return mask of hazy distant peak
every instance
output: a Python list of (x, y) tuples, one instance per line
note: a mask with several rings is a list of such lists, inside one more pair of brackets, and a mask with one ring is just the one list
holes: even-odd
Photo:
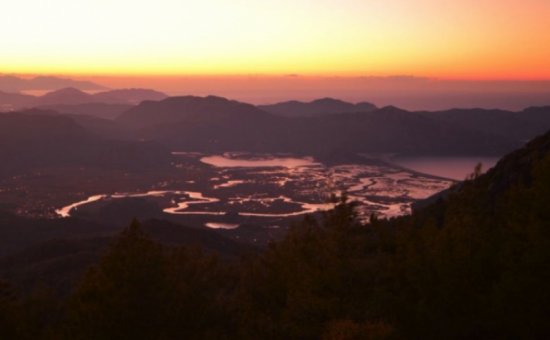
[(88, 94), (76, 88), (72, 87), (67, 87), (65, 88), (64, 88), (46, 93), (43, 97), (49, 96), (76, 95), (86, 95)]
[(92, 101), (92, 96), (73, 87), (69, 87), (58, 90), (50, 92), (40, 97), (38, 97), (33, 101), (32, 106), (38, 106), (58, 104), (80, 104), (80, 103)]
[[(153, 100), (157, 101), (167, 98), (166, 94), (154, 90), (146, 89), (120, 89), (101, 92), (94, 94), (90, 94), (73, 87), (68, 87), (53, 91), (39, 97), (31, 97), (27, 98), (26, 103), (16, 103), (19, 105), (11, 105), (17, 107), (40, 107), (56, 105), (72, 105), (95, 104), (135, 105), (140, 103), (145, 100)], [(10, 101), (14, 101), (12, 96)]]
[(0, 75), (0, 90), (10, 92), (16, 92), (38, 90), (42, 91), (55, 90), (70, 87), (77, 88), (83, 90), (104, 90), (108, 88), (101, 85), (88, 81), (82, 81), (65, 78), (62, 78), (50, 76), (38, 76), (30, 79), (9, 75)]

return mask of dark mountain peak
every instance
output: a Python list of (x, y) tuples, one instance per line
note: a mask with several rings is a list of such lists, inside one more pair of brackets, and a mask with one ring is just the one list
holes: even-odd
[[(189, 96), (183, 96), (169, 97), (161, 101), (155, 102), (162, 104), (169, 104), (174, 105), (175, 109), (177, 104), (180, 108), (184, 108), (185, 105), (188, 109), (190, 106), (198, 106), (206, 108), (215, 109), (224, 109), (229, 107), (233, 107), (237, 106), (255, 110), (253, 111), (262, 112), (254, 106), (250, 104), (228, 99), (224, 97), (217, 96), (211, 95), (204, 97), (188, 95)], [(149, 101), (149, 104), (153, 103), (155, 106), (154, 102)]]
[[(224, 97), (213, 95), (209, 95), (205, 97), (204, 98), (204, 99), (209, 100), (223, 102), (228, 102), (233, 101)], [(197, 98), (202, 98), (200, 97), (199, 97)]]
[(191, 95), (184, 95), (180, 96), (171, 96), (161, 101), (162, 102), (171, 102), (182, 101), (197, 100), (204, 97), (195, 96)]
[(169, 97), (162, 101), (169, 102), (200, 102), (221, 103), (238, 102), (224, 97), (213, 95), (202, 96), (190, 95), (185, 95), (181, 96), (175, 96)]
[(266, 116), (267, 113), (250, 104), (240, 102), (221, 97), (215, 96), (200, 97), (198, 96), (179, 96), (177, 97), (170, 97), (160, 101), (146, 101), (122, 114), (117, 120), (131, 128), (141, 128), (149, 126), (186, 122), (188, 120), (218, 123), (228, 118), (245, 120), (256, 117)]
[(122, 88), (120, 89), (115, 89), (107, 91), (101, 92), (102, 93), (114, 93), (118, 94), (131, 93), (154, 93), (167, 96), (163, 93), (152, 89), (144, 88)]
[(395, 106), (391, 105), (380, 108), (375, 112), (382, 113), (410, 113), (410, 112)]
[(46, 93), (42, 98), (60, 97), (63, 96), (90, 96), (85, 92), (81, 91), (78, 89), (74, 87), (66, 87), (61, 89)]
[(329, 97), (323, 97), (325, 98), (321, 98), (311, 101), (310, 104), (324, 104), (322, 105), (334, 104), (353, 105), (353, 104), (337, 99)]
[(187, 95), (185, 96), (180, 96), (170, 97), (164, 100), (167, 102), (187, 104), (219, 104), (224, 105), (234, 101), (228, 99), (220, 96), (210, 95), (202, 97), (202, 96)]
[(360, 102), (355, 105), (356, 108), (362, 111), (369, 111), (376, 110), (377, 108), (377, 106), (372, 103), (364, 101), (362, 102)]
[[(295, 100), (290, 100), (288, 101), (283, 102), (275, 104), (272, 105), (276, 105), (293, 104), (308, 104), (306, 103), (301, 101)], [(268, 106), (267, 104), (266, 106)]]
[(494, 168), (489, 171), (485, 176), (489, 179), (490, 189), (495, 193), (499, 193), (519, 183), (529, 185), (532, 181), (533, 171), (536, 164), (546, 157), (550, 156), (550, 131), (534, 139), (521, 148), (509, 154), (501, 159)]
[(372, 103), (363, 102), (356, 104), (350, 103), (342, 100), (329, 97), (325, 97), (314, 100), (310, 102), (292, 101), (283, 102), (270, 105), (258, 106), (264, 110), (271, 113), (283, 116), (294, 117), (310, 117), (322, 115), (347, 113), (364, 112), (368, 112), (377, 108)]
[(76, 88), (72, 87), (69, 87), (50, 92), (38, 98), (33, 102), (33, 106), (38, 106), (58, 104), (79, 104), (92, 101), (92, 96)]

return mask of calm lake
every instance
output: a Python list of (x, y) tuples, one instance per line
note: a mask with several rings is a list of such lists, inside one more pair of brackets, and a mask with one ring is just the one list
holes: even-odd
[(499, 158), (493, 157), (415, 157), (413, 158), (397, 158), (392, 160), (392, 162), (400, 166), (423, 173), (452, 179), (459, 180), (464, 180), (467, 176), (473, 172), (475, 167), (478, 163), (482, 163), (482, 173), (493, 167), (498, 162)]
[(311, 158), (275, 157), (251, 158), (246, 159), (242, 158), (233, 158), (222, 155), (214, 155), (214, 156), (201, 157), (201, 162), (217, 167), (225, 167), (229, 168), (234, 167), (276, 167), (293, 168), (307, 166), (320, 165)]

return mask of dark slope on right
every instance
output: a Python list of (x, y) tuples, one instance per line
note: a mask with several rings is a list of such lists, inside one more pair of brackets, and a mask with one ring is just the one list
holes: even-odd
[(535, 139), (522, 148), (507, 155), (492, 169), (485, 174), (462, 183), (447, 197), (409, 216), (389, 222), (376, 222), (376, 228), (394, 229), (395, 259), (400, 273), (392, 288), (404, 308), (394, 315), (408, 332), (430, 337), (479, 338), (547, 338), (550, 334), (547, 317), (550, 312), (550, 295), (548, 290), (550, 266), (550, 211), (547, 206), (550, 201), (550, 132)]
[(284, 240), (276, 244), (257, 260), (243, 283), (238, 300), (243, 312), (244, 329), (258, 339), (269, 336), (280, 338), (321, 338), (327, 334), (347, 334), (352, 338), (361, 338), (366, 334), (372, 334), (373, 338), (394, 339), (547, 339), (550, 335), (548, 316), (550, 312), (550, 222), (550, 133), (531, 141), (527, 146), (504, 157), (493, 170), (460, 184), (451, 195), (409, 216), (390, 220), (372, 220), (370, 226), (355, 222), (352, 206), (344, 203), (328, 214), (322, 223), (309, 218), (293, 228)]

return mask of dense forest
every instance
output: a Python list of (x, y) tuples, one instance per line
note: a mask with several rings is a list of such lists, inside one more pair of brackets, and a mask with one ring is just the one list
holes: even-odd
[(374, 215), (368, 225), (357, 223), (353, 203), (345, 200), (319, 220), (309, 217), (294, 225), (286, 237), (259, 254), (252, 250), (235, 259), (227, 259), (197, 248), (168, 246), (154, 241), (135, 220), (111, 244), (99, 262), (91, 268), (67, 294), (60, 294), (42, 286), (25, 293), (5, 281), (0, 287), (0, 326), (3, 339), (177, 339), (181, 338), (312, 339), (542, 339), (550, 337), (550, 227), (550, 132), (502, 159), (497, 166), (484, 175), (474, 172), (469, 178), (410, 216), (380, 221)]

